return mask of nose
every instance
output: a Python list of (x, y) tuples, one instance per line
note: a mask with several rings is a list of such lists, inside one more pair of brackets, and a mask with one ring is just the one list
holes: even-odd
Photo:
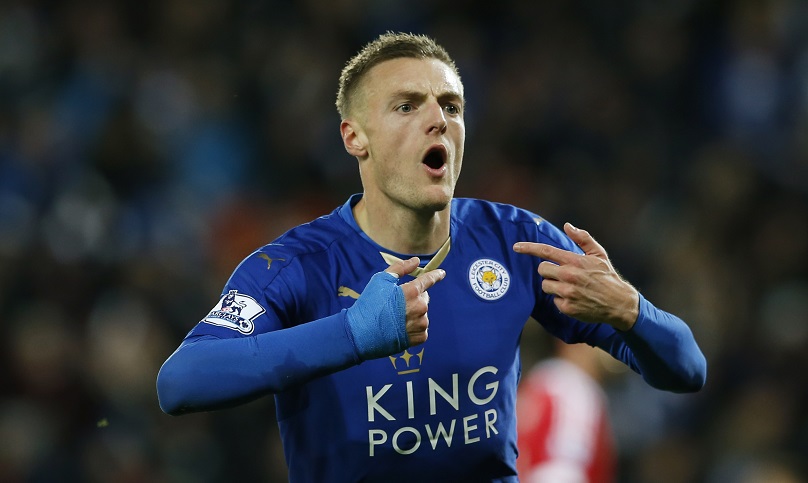
[(427, 132), (430, 134), (436, 132), (443, 135), (447, 129), (447, 122), (445, 117), (445, 113), (442, 106), (436, 101), (429, 104), (429, 123)]

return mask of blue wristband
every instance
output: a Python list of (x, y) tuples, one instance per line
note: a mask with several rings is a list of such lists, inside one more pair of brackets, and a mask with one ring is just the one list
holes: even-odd
[(394, 274), (386, 272), (379, 272), (373, 276), (354, 305), (347, 310), (347, 324), (360, 358), (366, 360), (392, 355), (405, 350), (409, 345), (406, 329), (406, 310), (403, 290), (397, 285), (398, 279)]

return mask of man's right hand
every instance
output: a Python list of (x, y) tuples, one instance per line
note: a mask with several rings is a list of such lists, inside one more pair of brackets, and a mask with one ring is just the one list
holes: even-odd
[[(429, 323), (428, 312), (429, 295), (427, 290), (443, 279), (447, 273), (442, 269), (437, 269), (421, 274), (417, 278), (399, 286), (404, 293), (405, 304), (406, 330), (410, 346), (421, 344), (427, 340)], [(385, 271), (394, 275), (399, 278), (413, 271), (419, 266), (420, 260), (416, 257), (394, 263)]]
[(430, 271), (407, 283), (398, 285), (400, 277), (413, 271), (419, 265), (419, 258), (413, 258), (392, 264), (386, 271), (374, 274), (354, 305), (347, 310), (347, 321), (359, 358), (365, 360), (378, 358), (396, 354), (413, 345), (420, 344), (427, 340), (428, 320), (427, 314), (429, 297), (426, 291), (445, 276), (445, 272), (441, 270)]

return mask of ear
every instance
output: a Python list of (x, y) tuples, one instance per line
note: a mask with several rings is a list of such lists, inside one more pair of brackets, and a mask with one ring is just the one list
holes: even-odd
[(358, 123), (356, 121), (348, 119), (349, 120), (343, 120), (340, 125), (340, 132), (346, 151), (350, 154), (358, 158), (362, 158), (367, 157), (367, 139)]

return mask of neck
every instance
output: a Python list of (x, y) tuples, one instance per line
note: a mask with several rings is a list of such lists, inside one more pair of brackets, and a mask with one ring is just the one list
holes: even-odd
[(400, 205), (387, 206), (369, 201), (364, 196), (353, 208), (354, 216), (360, 228), (375, 242), (386, 249), (403, 254), (428, 254), (437, 251), (449, 237), (450, 231), (450, 223), (451, 203), (441, 211), (429, 211), (419, 212)]

